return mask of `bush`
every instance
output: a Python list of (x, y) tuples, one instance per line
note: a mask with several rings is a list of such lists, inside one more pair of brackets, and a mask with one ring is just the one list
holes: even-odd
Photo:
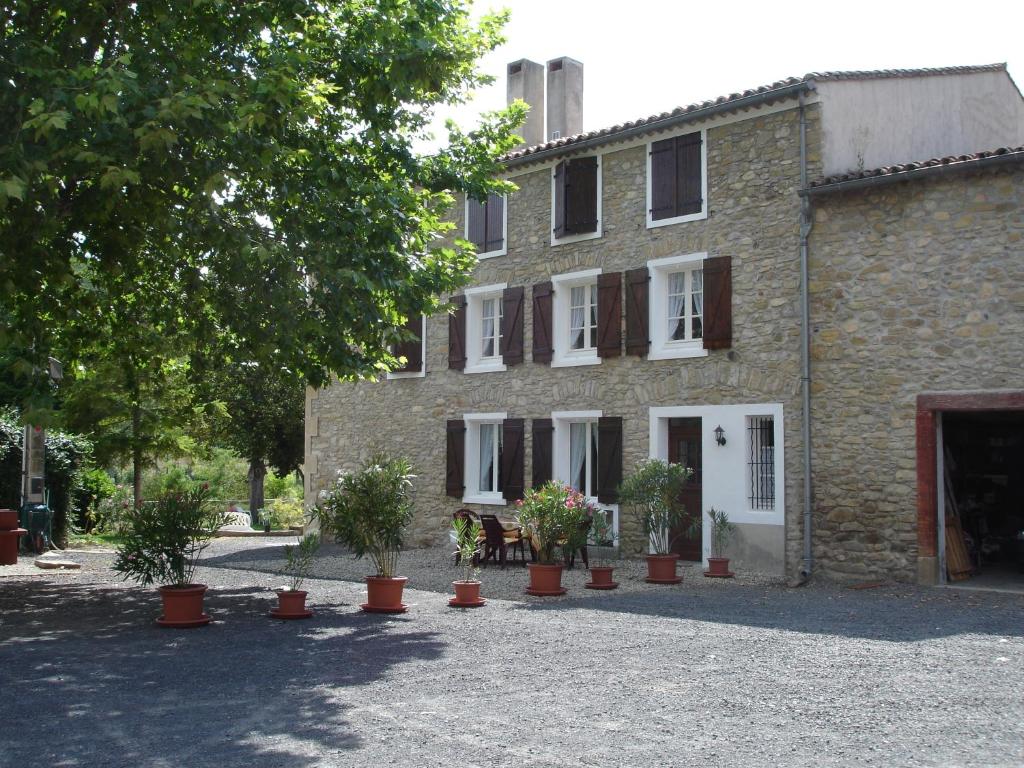
[(113, 494), (99, 501), (90, 513), (89, 522), (89, 531), (105, 534), (123, 535), (132, 515), (133, 493), (131, 486), (125, 485), (115, 485)]
[(303, 502), (286, 499), (273, 499), (268, 507), (262, 510), (260, 516), (261, 520), (270, 522), (272, 529), (278, 530), (303, 525), (306, 521), (306, 514)]
[(657, 459), (651, 459), (639, 463), (633, 473), (627, 477), (620, 487), (620, 504), (629, 509), (641, 525), (656, 554), (664, 555), (669, 553), (674, 542), (680, 534), (679, 528), (687, 522), (691, 523), (690, 530), (699, 520), (700, 510), (689, 514), (680, 500), (681, 493), (691, 474), (690, 470), (680, 464), (670, 463)]
[(82, 473), (80, 487), (75, 496), (75, 506), (78, 513), (77, 520), (79, 526), (87, 532), (92, 531), (96, 524), (98, 507), (101, 502), (114, 496), (117, 492), (117, 486), (107, 472), (101, 469), (91, 469)]
[(578, 490), (555, 481), (549, 481), (539, 488), (527, 491), (523, 499), (517, 502), (517, 517), (525, 533), (529, 535), (534, 548), (538, 554), (538, 561), (543, 564), (555, 564), (555, 551), (572, 552), (585, 542), (585, 533), (583, 527), (587, 517), (594, 515), (594, 508)]

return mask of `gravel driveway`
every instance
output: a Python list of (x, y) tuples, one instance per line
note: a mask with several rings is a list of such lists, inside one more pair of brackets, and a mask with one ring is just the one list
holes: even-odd
[(485, 608), (462, 612), (446, 607), (447, 585), (457, 573), (442, 550), (405, 553), (401, 570), (418, 589), (406, 590), (411, 611), (395, 618), (361, 614), (365, 565), (328, 546), (308, 587), (315, 618), (294, 624), (268, 619), (281, 549), (260, 540), (215, 541), (199, 577), (211, 586), (206, 605), (216, 622), (200, 630), (163, 630), (151, 623), (159, 609), (156, 592), (115, 581), (108, 554), (77, 554), (82, 571), (0, 577), (0, 766), (167, 766), (468, 766), (1022, 766), (1024, 757), (1024, 597), (901, 586), (854, 590), (819, 584), (797, 589), (750, 579), (715, 583), (690, 571), (679, 587), (653, 587), (634, 580), (640, 566), (621, 565), (619, 591), (594, 593), (580, 589), (583, 573), (569, 573), (570, 596), (552, 600), (521, 595), (527, 577), (520, 567), (484, 572)]

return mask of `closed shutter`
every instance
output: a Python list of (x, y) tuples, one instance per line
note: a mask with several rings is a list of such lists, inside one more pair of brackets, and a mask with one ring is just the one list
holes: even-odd
[(617, 272), (598, 275), (598, 302), (597, 306), (598, 320), (598, 336), (597, 351), (600, 358), (621, 356), (622, 328), (621, 296), (622, 274)]
[(676, 193), (677, 187), (676, 146), (675, 139), (673, 138), (652, 143), (650, 163), (651, 180), (651, 218), (655, 221), (676, 216)]
[(512, 501), (523, 498), (524, 492), (524, 419), (504, 419), (502, 426), (502, 438), (501, 469), (503, 484), (502, 492), (504, 499)]
[(464, 479), (463, 474), (465, 447), (465, 423), (461, 420), (448, 420), (446, 427), (446, 495), (461, 498), (464, 494)]
[(696, 132), (677, 138), (676, 154), (677, 172), (677, 194), (676, 215), (681, 216), (701, 212), (703, 205), (701, 156), (702, 146), (701, 134)]
[(532, 420), (532, 464), (531, 487), (538, 488), (552, 479), (553, 471), (552, 459), (553, 445), (553, 421), (548, 418)]
[(449, 347), (448, 358), (449, 368), (455, 370), (464, 370), (466, 362), (466, 298), (462, 295), (452, 297), (451, 302), (455, 307), (455, 311), (449, 316)]
[(515, 365), (524, 361), (523, 319), (524, 289), (521, 285), (503, 290), (503, 310), (501, 322), (501, 351), (503, 362), (507, 365)]
[(560, 238), (566, 234), (566, 171), (567, 161), (562, 161), (554, 168), (554, 201), (555, 217), (553, 232), (555, 239)]
[(731, 278), (731, 259), (727, 256), (706, 259), (703, 263), (704, 308), (703, 345), (704, 349), (717, 349), (730, 348), (732, 339), (732, 301)]
[(643, 356), (647, 354), (649, 346), (649, 335), (648, 326), (649, 322), (648, 309), (649, 275), (647, 267), (625, 271), (626, 308), (626, 353), (634, 355)]
[(505, 201), (503, 196), (491, 193), (488, 198), (486, 209), (486, 239), (484, 252), (501, 251), (504, 246), (504, 213)]
[(597, 228), (597, 157), (586, 157), (572, 160), (567, 167), (567, 180), (565, 192), (565, 228), (566, 234), (581, 234), (595, 232)]
[(616, 503), (618, 499), (619, 487), (622, 481), (622, 417), (600, 417), (598, 421), (598, 500), (603, 503)]
[(485, 204), (472, 199), (467, 199), (467, 239), (474, 244), (478, 253), (486, 251), (486, 244), (487, 240), (486, 229), (487, 213)]
[(533, 311), (533, 335), (532, 358), (535, 363), (550, 363), (553, 356), (552, 306), (553, 288), (551, 281), (535, 284), (532, 291)]
[(404, 373), (421, 372), (423, 368), (423, 342), (421, 337), (424, 329), (423, 315), (417, 315), (408, 319), (404, 327), (408, 331), (415, 334), (415, 338), (396, 344), (394, 355), (407, 358), (404, 366), (394, 371)]

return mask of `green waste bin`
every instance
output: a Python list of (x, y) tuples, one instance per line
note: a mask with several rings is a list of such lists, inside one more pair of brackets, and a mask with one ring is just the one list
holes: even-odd
[(22, 537), (22, 548), (29, 553), (42, 554), (50, 549), (52, 540), (52, 528), (53, 514), (49, 507), (44, 504), (30, 503), (22, 506), (19, 516), (21, 527), (28, 531), (27, 535)]

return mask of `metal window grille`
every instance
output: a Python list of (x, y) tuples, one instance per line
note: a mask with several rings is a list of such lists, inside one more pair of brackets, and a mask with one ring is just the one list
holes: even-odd
[(773, 510), (775, 506), (774, 420), (772, 416), (755, 416), (748, 419), (748, 449), (749, 500), (751, 509), (760, 510)]

